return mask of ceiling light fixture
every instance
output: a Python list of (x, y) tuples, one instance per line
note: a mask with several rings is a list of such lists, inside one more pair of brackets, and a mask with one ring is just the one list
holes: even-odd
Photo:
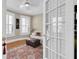
[(30, 5), (30, 2), (27, 0), (26, 1), (24, 4), (20, 5), (20, 8), (27, 7), (31, 6)]
[(30, 3), (26, 1), (25, 4), (26, 7), (30, 6)]
[(26, 1), (24, 5), (27, 7), (30, 6), (30, 2), (27, 0)]

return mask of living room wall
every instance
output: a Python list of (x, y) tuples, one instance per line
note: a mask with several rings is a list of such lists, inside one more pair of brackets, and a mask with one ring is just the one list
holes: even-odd
[(42, 32), (43, 21), (43, 17), (42, 14), (39, 14), (32, 17), (32, 29), (36, 31)]

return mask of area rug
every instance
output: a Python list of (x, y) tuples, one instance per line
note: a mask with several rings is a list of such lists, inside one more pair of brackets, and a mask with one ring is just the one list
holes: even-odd
[(43, 56), (42, 52), (42, 48), (40, 47), (34, 48), (30, 46), (26, 45), (23, 45), (16, 48), (10, 49), (7, 50), (7, 59), (42, 59), (42, 54)]

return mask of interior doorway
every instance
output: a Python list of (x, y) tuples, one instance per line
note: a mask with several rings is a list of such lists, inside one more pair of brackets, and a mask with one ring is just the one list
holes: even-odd
[(44, 23), (45, 21), (44, 26), (44, 42), (43, 40), (44, 47), (43, 45), (44, 49), (43, 51), (44, 53), (43, 58), (48, 59), (74, 59), (74, 5), (76, 4), (73, 4), (77, 1), (69, 0), (64, 0), (66, 1), (62, 0), (45, 0), (44, 3)]

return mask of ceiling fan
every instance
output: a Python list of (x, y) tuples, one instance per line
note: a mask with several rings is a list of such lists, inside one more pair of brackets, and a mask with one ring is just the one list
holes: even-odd
[(27, 0), (22, 4), (20, 5), (21, 9), (23, 7), (29, 7), (31, 5), (29, 0)]

